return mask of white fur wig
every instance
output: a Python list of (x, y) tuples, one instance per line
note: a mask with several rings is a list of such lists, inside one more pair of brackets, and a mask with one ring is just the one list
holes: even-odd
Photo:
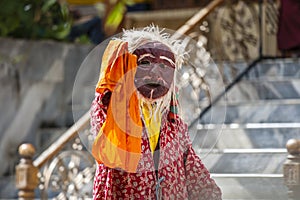
[(181, 40), (173, 39), (169, 33), (165, 32), (166, 29), (159, 29), (159, 27), (157, 26), (151, 25), (139, 30), (135, 29), (127, 30), (123, 30), (123, 35), (121, 39), (126, 42), (128, 42), (128, 48), (130, 53), (134, 52), (138, 47), (150, 41), (156, 41), (160, 42), (170, 48), (170, 49), (173, 53), (175, 57), (176, 67), (178, 69), (180, 69), (182, 64), (184, 60), (187, 55), (187, 53), (185, 50), (185, 44)]

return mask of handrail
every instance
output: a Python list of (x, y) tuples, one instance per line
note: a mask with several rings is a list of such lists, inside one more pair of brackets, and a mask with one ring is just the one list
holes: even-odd
[(225, 1), (223, 0), (214, 0), (205, 7), (199, 11), (192, 17), (183, 25), (176, 31), (176, 33), (183, 34), (185, 34), (193, 28), (200, 22), (210, 13), (218, 6)]
[(88, 125), (90, 118), (89, 112), (87, 112), (74, 124), (57, 140), (53, 143), (42, 153), (33, 161), (33, 165), (39, 168), (40, 168), (49, 160), (62, 149), (67, 142), (73, 138), (82, 130)]

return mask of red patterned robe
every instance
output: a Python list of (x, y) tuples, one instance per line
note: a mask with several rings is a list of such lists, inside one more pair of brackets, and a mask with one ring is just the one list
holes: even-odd
[[(106, 200), (109, 199), (123, 200), (142, 199), (159, 199), (182, 200), (186, 199), (199, 200), (221, 200), (221, 190), (210, 176), (210, 174), (194, 151), (187, 131), (187, 126), (178, 115), (171, 118), (166, 114), (163, 118), (159, 141), (160, 149), (159, 148), (158, 170), (155, 170), (155, 164), (147, 137), (143, 137), (142, 142), (142, 155), (138, 167), (137, 173), (130, 173), (117, 169), (108, 168), (102, 164), (98, 165), (94, 179), (93, 198)], [(96, 93), (96, 96), (92, 104), (91, 113), (91, 120), (92, 132), (97, 134), (106, 118), (107, 105), (104, 105), (101, 100), (104, 95)], [(143, 129), (143, 136), (147, 135), (145, 129)]]

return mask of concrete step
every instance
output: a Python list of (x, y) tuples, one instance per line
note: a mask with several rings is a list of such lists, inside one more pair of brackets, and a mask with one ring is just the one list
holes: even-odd
[[(293, 78), (300, 78), (300, 58), (287, 58), (285, 59), (265, 59), (256, 64), (243, 78), (250, 80), (259, 78), (267, 78), (274, 77), (278, 78), (282, 77)], [(214, 77), (218, 73), (223, 73), (223, 78), (225, 82), (231, 82), (242, 72), (247, 68), (250, 63), (240, 62), (226, 62), (222, 61), (221, 63), (217, 62), (214, 64), (218, 66), (218, 72), (214, 71), (210, 71), (210, 69), (207, 69), (208, 73), (206, 75), (207, 78)]]
[(293, 99), (291, 100), (279, 100), (259, 101), (244, 103), (238, 103), (225, 105), (221, 104), (214, 105), (202, 118), (199, 123), (204, 124), (217, 123), (215, 124), (227, 123), (225, 124), (234, 123), (288, 123), (298, 122), (300, 117), (300, 99)]
[(220, 149), (225, 149), (232, 148), (236, 149), (243, 148), (247, 149), (254, 148), (285, 148), (287, 141), (292, 138), (300, 138), (300, 123), (255, 123), (239, 124), (233, 123), (235, 124), (224, 124), (220, 125), (212, 124), (206, 124), (204, 125), (198, 124), (197, 131), (191, 132), (190, 137), (192, 141), (194, 146), (198, 148), (210, 148), (212, 147)]
[(199, 149), (195, 148), (196, 152), (202, 160), (205, 165), (210, 171), (211, 173), (234, 174), (240, 173), (245, 174), (249, 173), (254, 174), (282, 174), (283, 170), (282, 171), (283, 163), (286, 161), (287, 155), (286, 149), (224, 149), (220, 150), (216, 149)]
[(250, 79), (255, 79), (259, 77), (262, 78), (267, 78), (274, 77), (278, 78), (283, 77), (296, 78), (300, 78), (300, 58), (287, 58), (285, 59), (268, 59), (264, 60), (259, 63), (249, 72), (245, 78)]
[(300, 79), (296, 79), (286, 78), (282, 79), (274, 78), (260, 78), (256, 80), (244, 80), (235, 85), (226, 95), (227, 99), (227, 102), (231, 103), (242, 102), (250, 102), (258, 100), (267, 100), (290, 99), (300, 99)]
[(282, 175), (272, 174), (267, 174), (263, 175), (259, 174), (211, 174), (214, 179), (221, 189), (222, 191), (222, 196), (223, 200), (284, 200), (288, 199), (286, 186), (284, 185), (284, 181)]

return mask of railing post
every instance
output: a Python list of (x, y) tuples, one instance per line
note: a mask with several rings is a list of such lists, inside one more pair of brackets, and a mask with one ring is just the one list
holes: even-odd
[(284, 177), (284, 181), (286, 185), (288, 188), (288, 195), (290, 200), (293, 200), (300, 199), (300, 140), (292, 139), (291, 139), (287, 142), (286, 146), (289, 154), (287, 158), (287, 160), (284, 164), (283, 169)]
[(37, 173), (38, 175), (38, 168), (33, 165), (33, 163), (32, 159), (34, 155), (36, 152), (34, 146), (31, 144), (21, 144), (18, 150), (21, 157), (20, 162), (16, 167), (16, 188), (19, 190), (18, 195), (19, 200), (33, 200), (34, 198), (34, 191), (38, 184), (39, 183)]

